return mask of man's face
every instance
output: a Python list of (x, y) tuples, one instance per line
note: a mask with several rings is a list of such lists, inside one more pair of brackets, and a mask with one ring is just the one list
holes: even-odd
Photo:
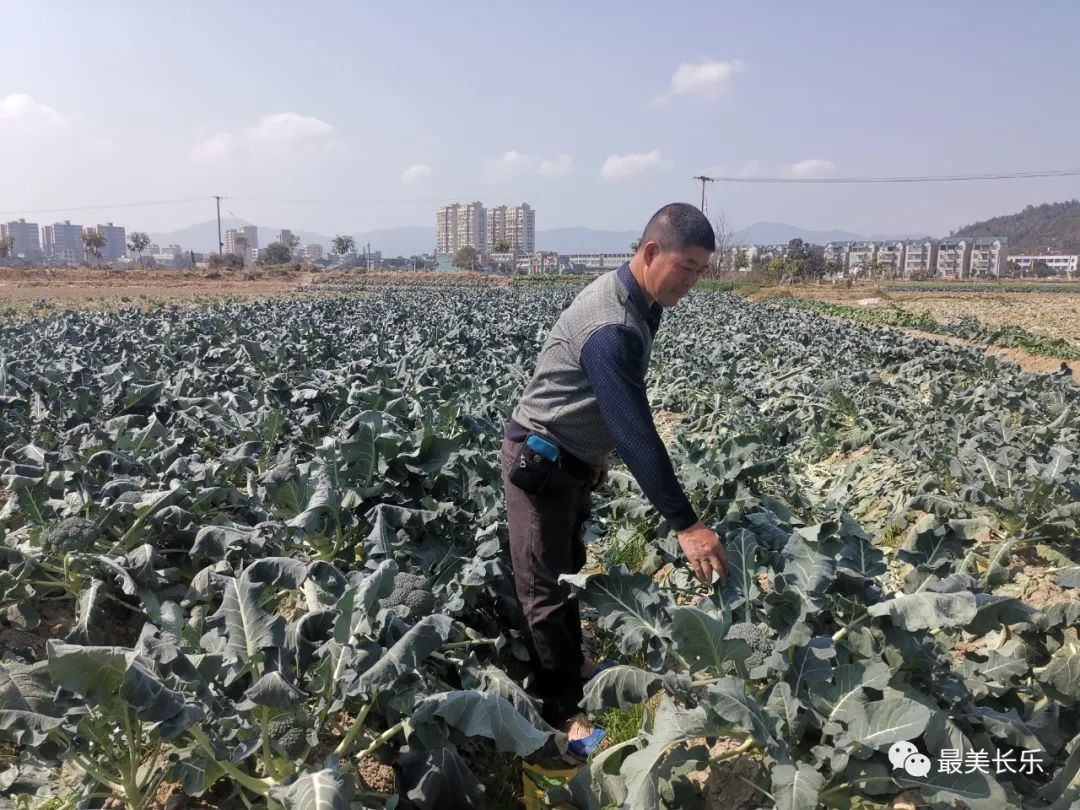
[(711, 252), (701, 247), (689, 247), (678, 250), (661, 250), (657, 244), (649, 242), (645, 248), (647, 288), (650, 295), (664, 307), (671, 307), (678, 303), (698, 282), (707, 268)]

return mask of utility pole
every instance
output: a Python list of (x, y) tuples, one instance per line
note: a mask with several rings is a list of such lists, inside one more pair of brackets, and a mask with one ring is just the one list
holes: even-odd
[(694, 176), (692, 179), (700, 181), (702, 186), (701, 197), (701, 203), (700, 208), (703, 213), (705, 212), (705, 191), (707, 182), (714, 182), (713, 178), (702, 176)]
[(219, 255), (223, 255), (223, 244), (221, 230), (220, 202), (223, 197), (215, 195), (214, 197), (216, 201), (217, 213), (217, 225), (219, 244)]

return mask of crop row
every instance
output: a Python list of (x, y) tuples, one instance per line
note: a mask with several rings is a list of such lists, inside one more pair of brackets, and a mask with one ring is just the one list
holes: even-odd
[[(6, 501), (0, 513), (0, 596), (5, 642), (0, 668), (0, 737), (8, 752), (0, 778), (9, 794), (60, 806), (98, 806), (109, 795), (148, 808), (162, 784), (212, 803), (271, 807), (479, 807), (499, 787), (480, 773), (493, 757), (545, 758), (566, 745), (524, 688), (524, 645), (506, 621), (513, 612), (498, 457), (501, 423), (527, 380), (548, 326), (573, 295), (556, 288), (378, 291), (367, 296), (110, 314), (73, 313), (0, 327), (0, 457)], [(854, 794), (875, 802), (911, 785), (936, 805), (1053, 807), (1056, 796), (1076, 798), (1080, 645), (1069, 631), (1080, 619), (1080, 602), (1068, 598), (1037, 610), (1006, 593), (1019, 560), (1053, 566), (1055, 587), (1068, 596), (1078, 587), (1077, 389), (1063, 378), (1028, 376), (978, 352), (711, 292), (695, 295), (667, 315), (655, 348), (650, 397), (679, 423), (670, 447), (696, 508), (727, 538), (732, 569), (725, 588), (705, 594), (694, 585), (666, 529), (625, 471), (615, 470), (588, 531), (598, 565), (571, 580), (617, 664), (590, 684), (584, 705), (594, 713), (651, 705), (637, 732), (605, 751), (550, 798), (579, 806), (689, 807), (688, 771), (723, 766), (698, 740), (728, 737), (756, 764), (755, 789), (779, 807), (848, 806)], [(899, 739), (927, 750), (1021, 745), (1041, 751), (1046, 774), (896, 776), (885, 753)], [(753, 624), (772, 649), (764, 661), (728, 632), (734, 623)], [(649, 538), (649, 552), (620, 567), (611, 553), (631, 531)], [(422, 582), (428, 599), (405, 594), (406, 573)]]

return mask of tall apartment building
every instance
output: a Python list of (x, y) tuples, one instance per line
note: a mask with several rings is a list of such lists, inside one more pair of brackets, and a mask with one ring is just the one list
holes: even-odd
[(898, 276), (903, 273), (905, 258), (905, 241), (890, 241), (888, 242), (878, 242), (877, 247), (877, 265), (880, 273), (890, 276)]
[(535, 211), (525, 202), (518, 206), (498, 206), (486, 210), (487, 253), (495, 252), (495, 247), (504, 243), (509, 246), (510, 252), (517, 256), (528, 256), (535, 253)]
[(1007, 237), (976, 237), (972, 239), (969, 264), (970, 277), (995, 277), (1000, 278), (1005, 268), (1005, 263), (1007, 256)]
[(240, 228), (227, 230), (224, 237), (224, 253), (243, 257), (246, 263), (252, 255), (251, 251), (259, 249), (258, 238), (258, 230), (256, 226), (244, 226)]
[(849, 263), (849, 256), (851, 248), (854, 242), (850, 241), (828, 242), (824, 247), (823, 258), (826, 266), (838, 267), (842, 270), (847, 270)]
[(83, 227), (79, 225), (74, 225), (67, 220), (62, 223), (47, 225), (42, 228), (42, 239), (45, 257), (55, 262), (63, 262), (78, 263), (83, 261), (85, 257), (84, 245), (82, 241)]
[(938, 276), (945, 277), (964, 278), (968, 276), (970, 268), (972, 239), (963, 237), (951, 237), (940, 240), (938, 247), (936, 270)]
[(127, 251), (126, 242), (126, 229), (122, 226), (116, 226), (111, 222), (104, 225), (98, 224), (94, 229), (105, 238), (105, 242), (101, 250), (101, 260), (105, 262), (117, 261), (125, 257)]
[(436, 216), (436, 252), (453, 255), (460, 247), (471, 246), (483, 255), (488, 251), (486, 210), (480, 201), (476, 201), (468, 204), (456, 203), (438, 208)]
[(904, 245), (903, 277), (908, 278), (927, 278), (936, 272), (938, 252), (938, 243), (930, 238), (922, 240), (907, 240)]
[(29, 259), (40, 259), (42, 255), (38, 223), (27, 222), (23, 217), (18, 220), (0, 224), (0, 238), (13, 238), (13, 244), (11, 252), (11, 256), (18, 256)]
[(850, 247), (848, 257), (848, 265), (851, 270), (863, 273), (868, 272), (871, 268), (876, 258), (877, 246), (874, 242), (853, 242)]
[(278, 234), (275, 241), (279, 242), (288, 246), (290, 243), (293, 237), (291, 230), (287, 229), (282, 229)]

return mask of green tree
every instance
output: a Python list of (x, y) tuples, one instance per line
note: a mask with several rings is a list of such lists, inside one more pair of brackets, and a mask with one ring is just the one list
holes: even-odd
[(794, 277), (810, 279), (816, 279), (821, 277), (825, 270), (824, 253), (823, 247), (805, 243), (801, 238), (794, 238), (789, 241), (787, 251), (787, 258), (792, 260), (795, 264)]
[(127, 248), (139, 256), (140, 265), (144, 271), (146, 270), (143, 253), (150, 244), (150, 238), (148, 233), (134, 231), (129, 234)]
[(106, 243), (106, 239), (104, 235), (96, 230), (87, 229), (83, 231), (81, 238), (86, 253), (95, 259), (95, 266), (99, 266), (103, 248)]
[(770, 284), (788, 284), (794, 282), (800, 273), (800, 262), (788, 256), (776, 256), (770, 260), (763, 270), (764, 280)]
[(500, 240), (494, 244), (492, 250), (496, 253), (504, 253), (509, 252), (512, 248), (510, 244), (504, 240)]
[(10, 236), (0, 238), (0, 258), (7, 258), (11, 256), (14, 248), (14, 237)]
[(291, 253), (288, 246), (281, 242), (277, 241), (269, 244), (262, 252), (260, 256), (261, 263), (265, 265), (272, 265), (285, 264), (290, 262), (292, 258)]
[(464, 270), (476, 270), (479, 260), (479, 253), (474, 247), (466, 245), (458, 249), (455, 253), (453, 259), (453, 265)]
[(291, 260), (294, 251), (296, 250), (300, 243), (300, 239), (296, 235), (290, 234), (283, 242), (289, 251)]
[(207, 259), (207, 265), (212, 270), (238, 270), (243, 268), (243, 260), (238, 256), (234, 254), (211, 254)]
[(746, 251), (739, 249), (734, 252), (733, 262), (734, 270), (739, 271), (748, 268), (749, 263)]
[(344, 257), (348, 254), (355, 251), (356, 247), (354, 237), (346, 235), (336, 235), (332, 241), (332, 252), (341, 257), (342, 262), (344, 262)]

